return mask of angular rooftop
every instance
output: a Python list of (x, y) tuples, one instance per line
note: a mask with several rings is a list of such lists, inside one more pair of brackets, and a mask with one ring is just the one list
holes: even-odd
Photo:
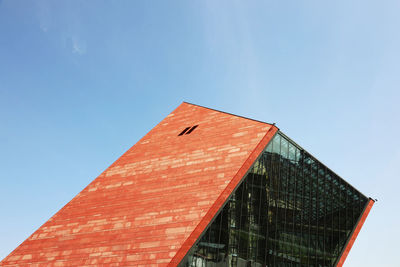
[[(341, 266), (373, 203), (285, 136), (274, 125), (202, 107), (184, 102), (164, 119), (28, 238), (0, 263), (1, 266), (9, 266), (35, 264), (39, 266), (178, 266), (228, 266), (223, 264), (238, 266), (250, 262), (255, 265), (281, 266), (290, 261), (293, 266)], [(234, 209), (236, 202), (249, 209), (245, 212)], [(242, 243), (247, 245), (245, 253), (238, 246)], [(307, 241), (299, 237), (307, 233)]]

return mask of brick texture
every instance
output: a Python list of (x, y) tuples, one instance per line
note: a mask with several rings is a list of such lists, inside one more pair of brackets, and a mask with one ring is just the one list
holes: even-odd
[[(1, 266), (164, 266), (176, 266), (195, 242), (238, 184), (262, 150), (269, 142), (277, 130), (275, 126), (186, 103), (183, 103), (171, 113), (35, 232), (1, 262)], [(177, 136), (184, 128), (199, 125), (192, 133)]]

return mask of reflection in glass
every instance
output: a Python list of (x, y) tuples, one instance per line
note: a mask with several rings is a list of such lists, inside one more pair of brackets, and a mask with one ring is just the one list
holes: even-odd
[(367, 202), (367, 198), (295, 144), (282, 134), (278, 132), (259, 158), (253, 165), (250, 171), (211, 224), (185, 257), (179, 266), (213, 267), (232, 266), (245, 267), (249, 266), (298, 267), (308, 266), (317, 267), (334, 266)]

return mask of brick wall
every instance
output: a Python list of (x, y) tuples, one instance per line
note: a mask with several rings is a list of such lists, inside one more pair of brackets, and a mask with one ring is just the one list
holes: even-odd
[[(42, 226), (1, 262), (1, 266), (33, 264), (47, 266), (99, 265), (120, 266), (134, 265), (139, 266), (174, 266), (178, 264), (217, 212), (277, 130), (274, 126), (264, 123), (220, 112), (187, 103), (183, 103), (170, 114)], [(192, 133), (177, 136), (184, 128), (199, 125)]]

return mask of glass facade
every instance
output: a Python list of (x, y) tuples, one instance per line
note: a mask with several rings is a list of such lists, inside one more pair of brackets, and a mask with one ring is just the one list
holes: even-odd
[(180, 266), (194, 266), (199, 267), (218, 266), (236, 266), (301, 267), (305, 266), (322, 267), (335, 265), (361, 214), (368, 202), (368, 198), (363, 195), (301, 148), (291, 141), (279, 131), (254, 164), (242, 182), (231, 196), (214, 220), (182, 261)]

